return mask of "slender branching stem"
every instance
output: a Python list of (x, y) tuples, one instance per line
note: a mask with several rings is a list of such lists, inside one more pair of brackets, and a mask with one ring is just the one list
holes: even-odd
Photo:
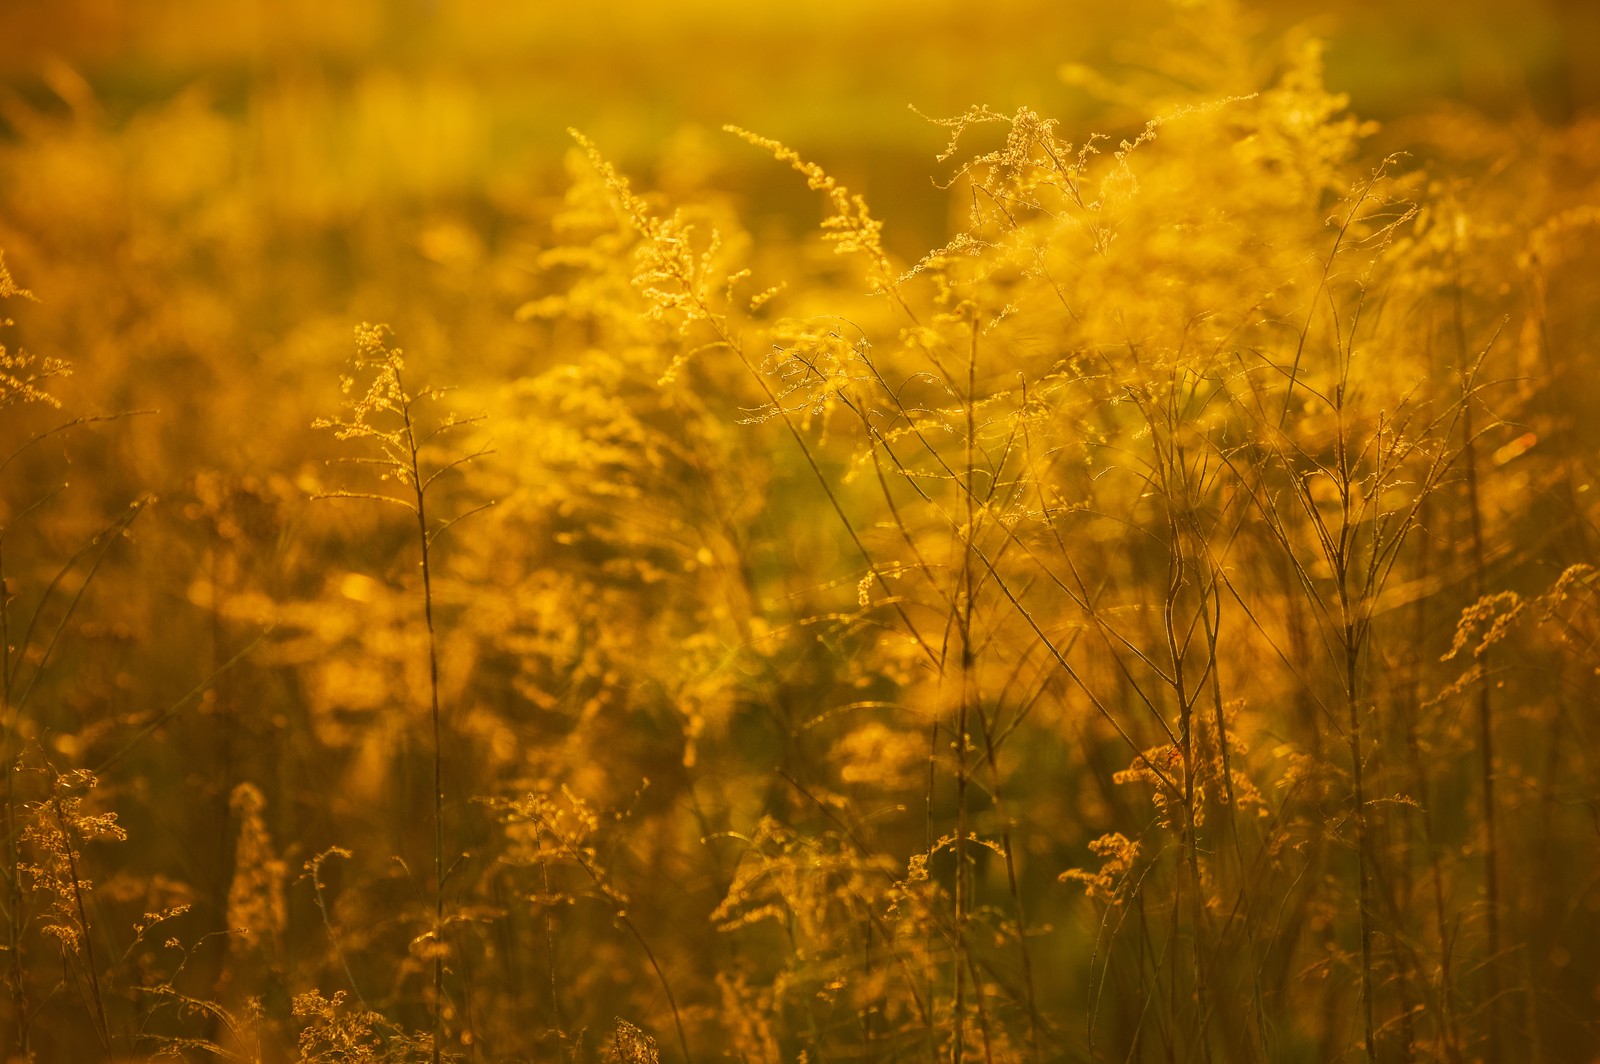
[(432, 775), (433, 851), (433, 912), (430, 947), (433, 959), (432, 978), (433, 1064), (439, 1064), (443, 1043), (444, 979), (444, 892), (443, 753), (437, 636), (434, 620), (430, 530), (428, 525), (426, 488), (429, 481), (424, 480), (420, 464), (418, 437), (412, 417), (412, 403), (401, 404), (406, 455), (409, 461), (409, 482), (413, 492), (423, 586), (423, 605), (428, 648)]

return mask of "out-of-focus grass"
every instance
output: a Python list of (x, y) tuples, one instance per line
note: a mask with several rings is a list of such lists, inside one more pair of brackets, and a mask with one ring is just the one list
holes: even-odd
[[(928, 177), (943, 136), (907, 109), (948, 116), (979, 102), (1006, 113), (1027, 105), (1084, 131), (1122, 133), (1144, 122), (1152, 83), (1180, 90), (1193, 77), (1182, 56), (1201, 50), (1174, 29), (1173, 11), (1191, 0), (1137, 0), (1098, 5), (1050, 0), (818, 2), (601, 0), (579, 5), (483, 0), (259, 0), (219, 7), (196, 0), (127, 4), (98, 0), (14, 0), (0, 8), (0, 139), (27, 135), (24, 103), (52, 113), (74, 98), (106, 126), (167, 124), (139, 179), (170, 200), (209, 181), (239, 187), (273, 218), (320, 227), (391, 205), (489, 204), (557, 187), (568, 127), (582, 128), (628, 169), (655, 170), (666, 145), (712, 147), (672, 152), (680, 168), (736, 167), (730, 181), (767, 217), (803, 205), (803, 193), (748, 153), (727, 149), (716, 130), (730, 122), (791, 143), (870, 196), (890, 223), (887, 240), (910, 254), (941, 239), (948, 203)], [(1577, 0), (1536, 0), (1513, 7), (1493, 0), (1408, 4), (1258, 0), (1240, 5), (1263, 41), (1302, 24), (1327, 39), (1328, 84), (1350, 95), (1354, 113), (1381, 120), (1455, 101), (1503, 117), (1526, 112), (1564, 121), (1600, 100), (1600, 79), (1586, 43), (1600, 38), (1600, 8)], [(1238, 70), (1240, 92), (1269, 79), (1260, 70)], [(68, 181), (95, 180), (69, 163)]]
[[(461, 386), (451, 401), (489, 414), (496, 455), (458, 485), (495, 508), (443, 541), (442, 614), (449, 838), (484, 859), (455, 879), (493, 972), (459, 974), (463, 1001), (490, 1001), (484, 1045), (546, 1047), (611, 1014), (675, 1027), (646, 963), (619, 944), (620, 886), (684, 995), (694, 1042), (768, 1062), (810, 1046), (902, 1048), (968, 1003), (1005, 1005), (996, 1038), (1040, 1038), (1022, 981), (968, 997), (962, 957), (985, 958), (981, 921), (1035, 949), (1050, 1046), (1072, 1044), (1101, 953), (1079, 885), (1121, 889), (1097, 862), (1154, 827), (1118, 768), (1175, 733), (1119, 655), (1123, 644), (1187, 719), (1252, 738), (1237, 754), (1280, 810), (1260, 848), (1276, 879), (1197, 821), (1172, 838), (1191, 869), (1149, 888), (1151, 927), (1173, 920), (1156, 984), (1169, 1015), (1115, 1019), (1141, 1053), (1211, 1014), (1196, 988), (1260, 1017), (1267, 1059), (1334, 1059), (1358, 995), (1380, 999), (1384, 1045), (1465, 1060), (1508, 1019), (1481, 978), (1524, 922), (1526, 973), (1499, 964), (1555, 1056), (1595, 1040), (1571, 1003), (1593, 998), (1592, 928), (1571, 915), (1589, 866), (1558, 853), (1589, 830), (1586, 725), (1567, 721), (1562, 664), (1519, 671), (1529, 695), (1491, 694), (1480, 739), (1465, 732), (1462, 675), (1437, 663), (1460, 609), (1503, 586), (1554, 612), (1591, 562), (1595, 179), (1594, 3), (1026, 0), (453, 2), (0, 0), (0, 251), (38, 302), (7, 300), (18, 346), (77, 367), (58, 389), (67, 411), (154, 411), (30, 450), (0, 478), (0, 523), (52, 500), (5, 543), (6, 582), (41, 602), (55, 565), (136, 499), (161, 498), (99, 572), (57, 669), (8, 738), (89, 766), (141, 736), (103, 780), (136, 845), (93, 856), (108, 899), (133, 914), (194, 897), (186, 941), (209, 942), (182, 984), (241, 1013), (262, 996), (269, 1044), (304, 1028), (287, 992), (365, 985), (390, 1021), (423, 1030), (440, 1015), (404, 967), (415, 911), (389, 857), (440, 859), (413, 758), (420, 644), (413, 553), (385, 516), (307, 500), (331, 486), (326, 443), (314, 434), (356, 321), (393, 322), (421, 379)], [(1428, 506), (1368, 668), (1374, 796), (1372, 847), (1335, 815), (1363, 747), (1338, 729), (1363, 708), (1318, 664), (1334, 554), (1311, 551), (1331, 498), (1306, 488), (1314, 465), (1392, 514), (1419, 470), (1384, 466), (1356, 485), (1342, 456), (1409, 454), (1391, 419), (1414, 402), (1483, 420), (1418, 430), (1440, 454), (1485, 437), (1446, 477), (1422, 462)], [(360, 859), (328, 862), (332, 918), (262, 845), (254, 872), (232, 840), (276, 838), (288, 866), (347, 845)], [(1508, 842), (1504, 900), (1505, 936), (1484, 929), (1482, 827), (1499, 812)], [(221, 948), (241, 882), (300, 909), (247, 925), (288, 938)], [(822, 950), (777, 938), (760, 875), (728, 880), (770, 861)], [(76, 1001), (58, 992), (36, 1026), (41, 1059), (82, 1059)], [(19, 986), (45, 992), (60, 976), (32, 923), (11, 919)], [(845, 193), (719, 131), (729, 122), (784, 141), (866, 198)], [(616, 880), (585, 865), (586, 827), (551, 851), (551, 824), (583, 822), (602, 808)], [(1396, 892), (1374, 964), (1365, 961), (1368, 859)], [(1018, 738), (1006, 759), (947, 737), (1003, 708)], [(1238, 879), (1240, 903), (1186, 913), (1202, 863)], [(973, 112), (955, 159), (1018, 143), (954, 182), (947, 136), (929, 117)], [(1020, 874), (973, 841), (969, 815), (1017, 832)], [(743, 963), (792, 975), (790, 998), (743, 983)], [(1378, 171), (1387, 189), (1346, 247), (1347, 226)], [(1180, 651), (1174, 606), (1190, 611), (1207, 656)], [(927, 982), (890, 971), (884, 944), (928, 963)], [(1466, 367), (1485, 349), (1494, 386), (1470, 401)], [(20, 442), (55, 415), (37, 409), (0, 427)], [(1294, 916), (1240, 952), (1268, 906)], [(1237, 979), (1200, 973), (1207, 939)], [(909, 300), (868, 298), (906, 269)], [(945, 645), (932, 673), (912, 619)], [(1246, 617), (1219, 588), (1235, 578), (1256, 606)], [(1303, 489), (1306, 522), (1275, 507)], [(901, 893), (858, 896), (859, 874)], [(1186, 452), (1212, 473), (1185, 485)], [(833, 254), (841, 233), (872, 261)]]
[[(412, 151), (453, 157), (438, 163), (442, 183), (473, 180), (551, 153), (570, 124), (590, 130), (622, 157), (653, 153), (663, 137), (682, 125), (738, 122), (801, 145), (924, 151), (932, 138), (902, 111), (909, 103), (932, 113), (953, 113), (976, 101), (1007, 111), (1025, 103), (1059, 115), (1093, 117), (1097, 104), (1054, 76), (1063, 63), (1087, 63), (1115, 78), (1118, 68), (1139, 72), (1161, 36), (1169, 0), (1130, 0), (1115, 4), (997, 0), (979, 5), (953, 0), (788, 3), (721, 0), (604, 0), (578, 5), (476, 0), (356, 0), (335, 4), (293, 0), (216, 5), (189, 0), (126, 5), (99, 0), (15, 0), (0, 10), (0, 67), (11, 90), (35, 93), (44, 64), (63, 60), (90, 80), (109, 109), (128, 111), (199, 83), (240, 112), (268, 86), (322, 85), (327, 95), (314, 101), (354, 125), (388, 94), (413, 113)], [(1582, 0), (1465, 0), (1400, 4), (1353, 0), (1331, 5), (1292, 0), (1243, 4), (1265, 34), (1307, 21), (1329, 39), (1329, 84), (1350, 94), (1357, 112), (1379, 119), (1440, 100), (1455, 100), (1500, 113), (1527, 107), (1559, 120), (1595, 103), (1600, 90), (1590, 42), (1600, 38), (1600, 12)], [(438, 138), (441, 125), (460, 126), (456, 140)]]

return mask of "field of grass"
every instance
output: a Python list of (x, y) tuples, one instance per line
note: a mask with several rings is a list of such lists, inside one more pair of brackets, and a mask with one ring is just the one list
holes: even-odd
[(1425, 1061), (1558, 1064), (1600, 1059), (1600, 63), (1600, 10), (1578, 0), (1417, 4), (1130, 0), (1122, 5), (598, 0), (575, 8), (497, 0), (206, 3), (16, 0), (0, 8), (0, 696), (5, 791), (0, 829), (0, 1060), (692, 1064)]

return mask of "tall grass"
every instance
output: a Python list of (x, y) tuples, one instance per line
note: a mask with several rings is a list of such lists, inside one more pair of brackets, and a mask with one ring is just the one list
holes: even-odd
[[(65, 362), (0, 348), (0, 633), (6, 737), (6, 1046), (17, 1058), (283, 1061), (1244, 1061), (1581, 1059), (1598, 1051), (1594, 736), (1583, 711), (1597, 693), (1591, 373), (1580, 356), (1597, 323), (1589, 246), (1600, 175), (1584, 133), (1437, 117), (1409, 155), (1324, 85), (1320, 47), (1299, 35), (1271, 44), (1179, 15), (1188, 42), (1106, 113), (1141, 115), (1093, 136), (1026, 108), (935, 117), (932, 177), (951, 207), (938, 247), (905, 257), (894, 202), (778, 140), (731, 125), (723, 147), (680, 143), (652, 185), (578, 133), (558, 198), (498, 188), (483, 220), (448, 205), (414, 229), (411, 259), (352, 252), (416, 355), (403, 356), (387, 326), (362, 325), (340, 414), (313, 422), (326, 369), (349, 345), (343, 316), (286, 321), (252, 367), (231, 362), (206, 298), (156, 316), (175, 366), (209, 376), (214, 402), (175, 388), (170, 412), (103, 432), (53, 413)], [(146, 347), (106, 345), (91, 385), (119, 403), (175, 378), (142, 376)], [(46, 291), (15, 328), (58, 350), (81, 295)], [(216, 250), (216, 218), (249, 217), (246, 192), (194, 192), (217, 213), (194, 239)], [(0, 296), (24, 296), (0, 265)]]

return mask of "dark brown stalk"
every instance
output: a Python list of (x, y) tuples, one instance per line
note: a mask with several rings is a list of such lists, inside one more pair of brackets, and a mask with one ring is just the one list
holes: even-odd
[[(1372, 930), (1370, 905), (1371, 875), (1368, 863), (1368, 838), (1361, 729), (1361, 716), (1357, 686), (1359, 652), (1353, 623), (1347, 616), (1344, 629), (1345, 674), (1350, 752), (1351, 756), (1358, 870), (1358, 900), (1362, 965), (1361, 972), (1361, 993), (1367, 1059), (1374, 1063), (1377, 1059), (1372, 994)], [(1341, 579), (1341, 603), (1345, 598), (1345, 590)]]
[(964, 403), (965, 425), (965, 526), (960, 532), (961, 544), (960, 594), (954, 598), (956, 625), (960, 642), (960, 690), (954, 739), (956, 758), (955, 916), (954, 1006), (952, 1064), (964, 1064), (966, 1026), (967, 924), (971, 907), (969, 873), (967, 789), (968, 785), (968, 729), (971, 710), (974, 660), (973, 631), (975, 581), (972, 554), (976, 508), (971, 483), (974, 468), (975, 426), (974, 398), (977, 344), (976, 322), (969, 322), (971, 337), (967, 362), (967, 390)]
[[(1459, 1032), (1456, 1021), (1452, 949), (1444, 893), (1444, 880), (1435, 833), (1432, 794), (1414, 712), (1421, 672), (1410, 677), (1411, 691), (1397, 701), (1418, 802), (1422, 834), (1429, 871), (1435, 928), (1439, 949), (1439, 987), (1440, 1027), (1446, 1058), (1453, 1064), (1461, 1060)], [(1420, 596), (1416, 602), (1414, 627), (1416, 646), (1423, 646), (1428, 623), (1428, 596)], [(1431, 542), (1425, 535), (1421, 540), (1417, 565), (1418, 579), (1429, 580), (1432, 555)], [(1419, 524), (1427, 524), (1425, 512), (1419, 515)]]
[(626, 897), (612, 887), (579, 846), (575, 844), (548, 822), (541, 822), (543, 827), (557, 842), (570, 859), (586, 874), (599, 892), (613, 907), (615, 920), (625, 927), (638, 944), (655, 974), (666, 998), (673, 1017), (680, 1048), (685, 1064), (693, 1064), (680, 1009), (670, 983), (652, 948), (626, 911)]
[(415, 502), (415, 515), (418, 523), (423, 583), (424, 615), (428, 640), (433, 778), (434, 874), (433, 920), (431, 946), (433, 954), (432, 1043), (432, 1064), (439, 1064), (441, 1058), (443, 998), (444, 947), (443, 936), (444, 860), (442, 746), (438, 656), (431, 581), (431, 536), (427, 521), (425, 481), (421, 476), (418, 441), (411, 416), (411, 404), (408, 400), (401, 408), (410, 463), (410, 473)]
[(567, 1051), (566, 1036), (566, 1026), (558, 987), (552, 898), (548, 863), (545, 859), (542, 839), (538, 834), (538, 824), (535, 828), (545, 905), (544, 920), (544, 930), (552, 1012), (555, 1021), (558, 1047), (558, 1060), (565, 1058)]
[(0, 711), (3, 715), (4, 739), (6, 869), (7, 877), (7, 945), (10, 961), (10, 996), (14, 1028), (13, 1049), (20, 1059), (28, 1060), (28, 1010), (25, 992), (21, 942), (22, 928), (22, 894), (19, 843), (19, 827), (16, 814), (15, 765), (16, 753), (13, 746), (16, 725), (11, 702), (12, 668), (9, 615), (10, 593), (4, 576), (3, 551), (4, 529), (0, 529)]
[(1019, 956), (1029, 1025), (1029, 1049), (1031, 1057), (1037, 1062), (1040, 1053), (1039, 1034), (1040, 1023), (1031, 956), (1027, 940), (1028, 931), (1025, 906), (1022, 898), (1013, 849), (1012, 823), (1005, 805), (1003, 786), (998, 760), (999, 749), (993, 732), (984, 716), (980, 712), (980, 726), (985, 744), (984, 753), (990, 776), (990, 787), (996, 810), (1001, 822), (1001, 843), (1009, 893), (1015, 914)]
[[(1184, 553), (1183, 534), (1174, 512), (1173, 481), (1174, 468), (1183, 462), (1182, 452), (1174, 446), (1172, 451), (1159, 455), (1168, 523), (1169, 549), (1168, 587), (1163, 610), (1163, 626), (1171, 669), (1171, 684), (1179, 711), (1179, 730), (1183, 777), (1183, 836), (1181, 845), (1191, 881), (1192, 959), (1197, 1001), (1197, 1035), (1203, 1060), (1211, 1060), (1207, 997), (1208, 981), (1204, 966), (1204, 904), (1202, 879), (1199, 866), (1196, 818), (1196, 769), (1194, 747), (1194, 695), (1190, 693), (1185, 668), (1189, 638), (1179, 639), (1177, 608), (1186, 581), (1187, 561)], [(1150, 423), (1153, 437), (1159, 437), (1153, 419)]]
[[(22, 902), (20, 832), (16, 808), (14, 739), (17, 735), (20, 716), (36, 684), (48, 665), (58, 642), (120, 532), (128, 528), (149, 502), (148, 498), (135, 503), (66, 561), (49, 583), (19, 641), (24, 649), (34, 644), (34, 634), (41, 617), (43, 599), (49, 599), (80, 561), (94, 552), (82, 583), (67, 601), (63, 614), (33, 662), (33, 672), (14, 698), (12, 692), (19, 671), (13, 666), (8, 591), (0, 564), (0, 708), (4, 715), (4, 744), (6, 795), (6, 834), (9, 913), (7, 943), (11, 951), (11, 993), (18, 1051), (26, 1057), (29, 1041), (29, 1011), (26, 998), (22, 952)], [(36, 501), (16, 516), (23, 516), (55, 496), (54, 491)], [(0, 527), (0, 548), (10, 526)], [(111, 1052), (107, 1027), (107, 1053)]]
[(97, 1031), (108, 1061), (113, 1059), (112, 1041), (108, 1016), (106, 1011), (91, 929), (77, 864), (77, 836), (62, 808), (59, 795), (59, 778), (52, 767), (52, 794), (50, 803), (62, 835), (75, 908), (80, 930)]
[(1358, 897), (1361, 968), (1360, 988), (1366, 1059), (1376, 1064), (1377, 1055), (1373, 1000), (1371, 877), (1368, 846), (1369, 827), (1367, 813), (1359, 686), (1359, 663), (1363, 647), (1362, 620), (1356, 613), (1365, 603), (1359, 592), (1352, 602), (1351, 565), (1356, 533), (1352, 511), (1353, 476), (1350, 465), (1349, 441), (1341, 410), (1337, 445), (1341, 525), (1333, 559), (1338, 585), (1348, 741), (1351, 760), (1358, 875)]
[[(1486, 897), (1487, 963), (1485, 967), (1488, 1032), (1486, 1064), (1498, 1064), (1500, 1057), (1500, 965), (1500, 893), (1494, 769), (1495, 754), (1491, 684), (1490, 648), (1484, 647), (1478, 658), (1483, 675), (1476, 687), (1476, 720), (1480, 753), (1480, 777), (1484, 839), (1484, 868)], [(1462, 456), (1466, 487), (1475, 597), (1481, 598), (1487, 593), (1486, 556), (1479, 489), (1472, 387), (1469, 367), (1462, 365)], [(1464, 362), (1467, 356), (1460, 281), (1454, 289), (1454, 319), (1460, 353)]]

